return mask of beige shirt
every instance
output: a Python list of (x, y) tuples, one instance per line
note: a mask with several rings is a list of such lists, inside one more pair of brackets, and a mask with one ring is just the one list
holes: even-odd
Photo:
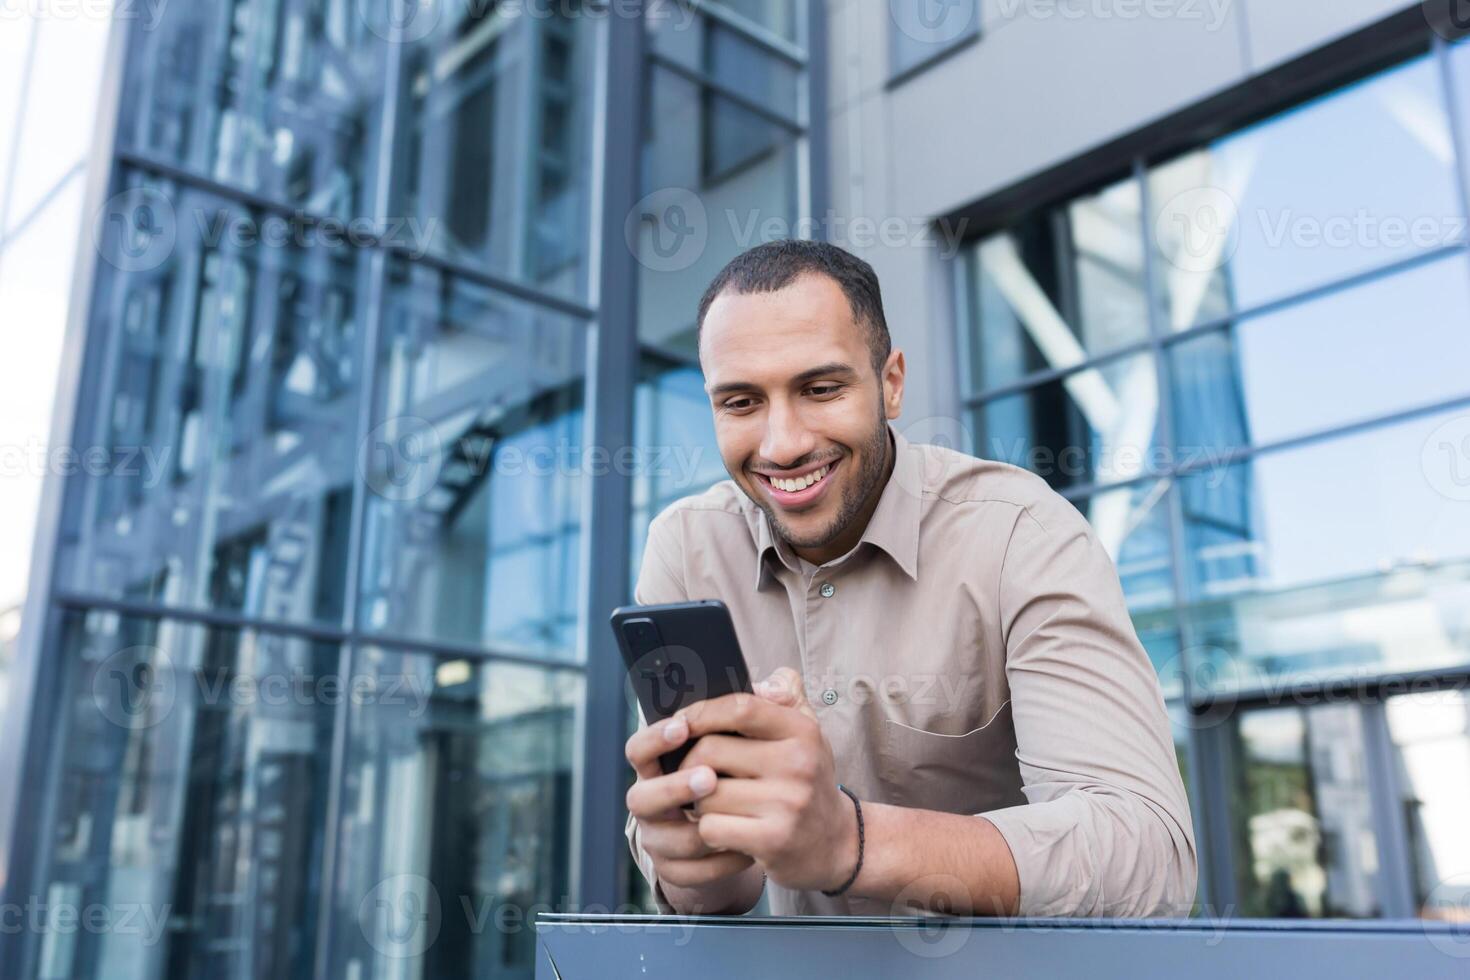
[[(851, 552), (819, 567), (803, 561), (773, 535), (765, 515), (729, 479), (670, 506), (653, 521), (634, 597), (640, 605), (717, 597), (729, 607), (753, 681), (783, 666), (796, 668), (835, 757), (837, 778), (865, 801), (984, 816), (1000, 830), (1018, 866), (1022, 916), (1130, 916), (1188, 914), (1196, 886), (1196, 855), (1190, 815), (1157, 677), (1132, 627), (1114, 565), (1080, 513), (1036, 476), (1018, 468), (908, 441), (893, 429), (895, 466), (863, 538)], [(768, 883), (771, 912), (778, 915), (907, 914), (885, 902), (786, 889)], [(651, 861), (639, 845), (635, 820), (626, 829), (636, 862), (659, 895)]]

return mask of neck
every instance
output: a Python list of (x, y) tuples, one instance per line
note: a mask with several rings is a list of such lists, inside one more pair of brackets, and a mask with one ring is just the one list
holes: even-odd
[(819, 565), (846, 554), (860, 541), (874, 513), (889, 480), (895, 463), (896, 455), (892, 434), (885, 421), (884, 459), (883, 474), (871, 490), (861, 509), (838, 537), (818, 548), (802, 548), (792, 547), (793, 552), (801, 558), (813, 564)]

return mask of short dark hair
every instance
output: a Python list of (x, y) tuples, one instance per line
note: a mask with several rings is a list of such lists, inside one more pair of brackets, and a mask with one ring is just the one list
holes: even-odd
[(718, 296), (727, 291), (739, 294), (775, 292), (788, 286), (803, 274), (820, 274), (834, 280), (846, 296), (854, 318), (865, 329), (873, 367), (880, 376), (891, 351), (891, 340), (883, 309), (879, 280), (870, 264), (836, 245), (818, 241), (783, 239), (755, 246), (732, 259), (712, 281), (701, 299), (698, 310), (698, 329), (701, 333), (707, 312)]

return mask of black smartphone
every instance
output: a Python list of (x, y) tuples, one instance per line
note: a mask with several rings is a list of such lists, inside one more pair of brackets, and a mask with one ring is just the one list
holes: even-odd
[[(620, 607), (612, 612), (611, 624), (624, 659), (631, 685), (649, 725), (671, 716), (694, 702), (737, 692), (752, 692), (750, 680), (728, 608), (719, 600), (702, 600), (669, 604)], [(664, 773), (675, 772), (693, 744), (688, 742), (659, 757)]]

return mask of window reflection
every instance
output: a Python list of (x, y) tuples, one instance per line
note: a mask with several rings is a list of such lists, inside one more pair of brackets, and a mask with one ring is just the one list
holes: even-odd
[(590, 122), (586, 73), (592, 60), (592, 33), (576, 2), (553, 4), (533, 15), (529, 6), (481, 4), (444, 4), (433, 33), (407, 50), (407, 136), (404, 209), (420, 223), (415, 235), (433, 252), (574, 297), (585, 294)]
[(1055, 208), (1040, 210), (1011, 228), (981, 241), (967, 256), (968, 318), (966, 333), (969, 356), (967, 385), (974, 394), (1006, 384), (1035, 372), (1070, 368), (1095, 355), (1147, 338), (1149, 332), (1140, 219), (1140, 196), (1137, 181), (1128, 180)]
[(1426, 56), (1243, 130), (1154, 170), (1149, 177), (1150, 221), (1159, 260), (1156, 298), (1166, 324), (1182, 329), (1448, 245), (1465, 243), (1463, 216), (1456, 187), (1454, 152), (1436, 62)]
[(574, 742), (583, 682), (578, 673), (365, 648), (358, 654), (354, 675), (376, 678), (384, 692), (396, 685), (406, 694), (399, 702), (353, 711), (345, 768), (341, 834), (344, 848), (335, 889), (338, 920), (351, 925), (334, 933), (333, 976), (384, 976), (404, 965), (424, 977), (530, 976), (535, 968), (534, 914), (538, 910), (568, 911)]
[(778, 125), (754, 114), (662, 66), (650, 66), (643, 177), (645, 213), (638, 216), (636, 241), (639, 254), (639, 336), (645, 343), (692, 350), (697, 305), (706, 285), (732, 257), (770, 238), (805, 237), (798, 206), (798, 164), (799, 130)]
[(1151, 464), (1157, 435), (1158, 380), (1153, 355), (1145, 354), (1110, 361), (1098, 366), (1084, 368), (1059, 380), (1042, 383), (1023, 392), (986, 401), (974, 410), (978, 455), (1031, 469), (1056, 489), (1129, 480), (1143, 474)]
[(325, 0), (314, 4), (268, 3), (261, 0), (228, 0), (217, 3), (173, 3), (160, 6), (161, 19), (157, 27), (132, 32), (131, 67), (121, 133), (125, 144), (226, 183), (313, 211), (347, 217), (366, 213), (363, 189), (370, 185), (373, 138), (380, 115), (383, 70), (389, 46), (372, 31), (353, 0)]
[(71, 589), (187, 607), (219, 609), (290, 621), (340, 621), (350, 509), (361, 346), (356, 282), (364, 257), (348, 248), (303, 248), (290, 238), (251, 237), (275, 218), (158, 181), (137, 181), (133, 186), (171, 204), (178, 242), (157, 268), (136, 268), (120, 238), (107, 240), (109, 269), (99, 278), (94, 309), (100, 333), (111, 338), (93, 367), (97, 416), (85, 421), (95, 461), (79, 469), (78, 505), (68, 513), (75, 531), (63, 553), (64, 580)]
[(1277, 708), (1245, 712), (1232, 723), (1237, 773), (1231, 810), (1237, 849), (1236, 879), (1245, 916), (1274, 918), (1371, 917), (1380, 914), (1373, 884), (1378, 868), (1365, 763), (1360, 708), (1350, 705), (1327, 705), (1311, 708)]
[(634, 476), (630, 591), (636, 579), (649, 524), (654, 517), (673, 502), (701, 491), (727, 477), (715, 438), (712, 413), (704, 388), (704, 378), (697, 365), (682, 362), (646, 352), (635, 402), (636, 444), (644, 451), (647, 464)]
[(1470, 696), (1460, 689), (1401, 695), (1388, 700), (1386, 714), (1390, 737), (1394, 746), (1396, 771), (1412, 863), (1411, 868), (1418, 915), (1461, 922), (1470, 894), (1470, 840), (1464, 832), (1466, 814), (1470, 812)]
[(1181, 445), (1193, 451), (1269, 443), (1470, 395), (1470, 375), (1462, 367), (1470, 361), (1470, 289), (1463, 256), (1454, 257), (1273, 313), (1242, 321), (1226, 333), (1214, 333), (1175, 345), (1169, 351), (1175, 380), (1176, 432)]
[(1421, 469), (1422, 449), (1439, 424), (1459, 416), (1442, 414), (1297, 449), (1264, 454), (1248, 462), (1203, 471), (1180, 480), (1187, 550), (1186, 576), (1195, 602), (1186, 609), (1204, 643), (1218, 651), (1221, 683), (1248, 685), (1324, 673), (1340, 675), (1380, 669), (1407, 670), (1470, 662), (1465, 640), (1470, 604), (1470, 528), (1462, 518), (1459, 504), (1438, 492)]
[(584, 451), (582, 395), (585, 351), (581, 324), (422, 268), (403, 266), (396, 272), (379, 370), (381, 401), (362, 461), (370, 492), (364, 556), (363, 613), (368, 627), (392, 633), (431, 637), (535, 655), (568, 658), (575, 655), (577, 559), (583, 479), (598, 458)]
[(141, 913), (131, 929), (50, 931), (41, 946), (42, 975), (93, 980), (170, 975), (293, 976), (309, 974), (316, 935), (323, 825), (336, 696), (341, 696), (337, 647), (249, 631), (216, 629), (95, 612), (66, 615), (61, 645), (68, 667), (53, 853), (45, 894), (78, 907), (137, 908)]

